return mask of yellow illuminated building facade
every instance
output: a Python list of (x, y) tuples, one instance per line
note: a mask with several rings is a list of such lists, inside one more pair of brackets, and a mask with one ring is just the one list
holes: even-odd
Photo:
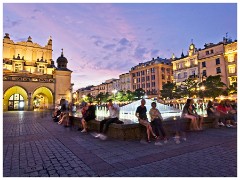
[(70, 103), (72, 100), (72, 92), (71, 75), (72, 71), (67, 68), (67, 59), (63, 56), (63, 52), (57, 60), (57, 66), (56, 68), (52, 59), (52, 41), (51, 36), (44, 47), (32, 42), (30, 35), (26, 41), (18, 42), (14, 42), (10, 39), (10, 35), (6, 33), (3, 39), (3, 111), (20, 110), (49, 109), (50, 109), (59, 104), (61, 99), (66, 99)]
[(237, 82), (237, 41), (233, 41), (235, 42), (231, 42), (224, 45), (224, 56), (226, 64), (227, 84), (229, 86), (233, 84), (235, 82)]
[(182, 53), (180, 58), (176, 58), (173, 54), (172, 60), (173, 70), (173, 81), (178, 87), (183, 82), (189, 78), (198, 78), (198, 52), (193, 43), (191, 43), (191, 44), (189, 47), (188, 55), (185, 55)]
[(162, 90), (162, 86), (168, 82), (172, 82), (172, 68), (171, 61), (168, 59), (163, 59), (158, 57), (155, 59), (153, 58), (152, 60), (144, 63), (139, 63), (139, 65), (132, 67), (130, 71), (131, 91), (135, 91), (137, 89), (141, 88), (145, 91), (149, 98), (150, 97), (159, 97), (160, 95), (160, 90)]

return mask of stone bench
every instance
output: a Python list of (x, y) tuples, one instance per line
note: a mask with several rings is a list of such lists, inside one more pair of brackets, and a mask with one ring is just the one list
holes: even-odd
[[(142, 139), (146, 137), (146, 128), (138, 123), (128, 124), (118, 124), (112, 123), (112, 125), (111, 123), (107, 132), (107, 136), (113, 138), (124, 140), (129, 140)], [(180, 119), (178, 116), (177, 120), (173, 120), (172, 116), (169, 118), (164, 120), (163, 123), (163, 127), (165, 130), (168, 136), (169, 136), (176, 132), (176, 123), (180, 121), (182, 131), (188, 131), (190, 126), (190, 119)], [(100, 121), (96, 120), (92, 120), (88, 122), (88, 127), (90, 131), (94, 131), (99, 132), (100, 126)], [(213, 127), (213, 123), (214, 119), (209, 117), (204, 117), (203, 127), (208, 128)], [(72, 126), (76, 126), (79, 127), (80, 123), (80, 119), (79, 117), (75, 117), (70, 115), (70, 121)]]

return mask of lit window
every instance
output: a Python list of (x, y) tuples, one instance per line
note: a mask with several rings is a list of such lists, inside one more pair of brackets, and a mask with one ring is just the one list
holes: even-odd
[(14, 71), (17, 72), (21, 70), (22, 70), (22, 64), (20, 63), (15, 63), (15, 67)]
[(229, 73), (235, 73), (236, 71), (235, 70), (235, 66), (229, 66), (228, 69), (229, 69)]
[(234, 62), (234, 56), (229, 56), (228, 58), (228, 62)]
[(38, 66), (38, 71), (44, 74), (45, 70), (45, 66), (41, 65)]

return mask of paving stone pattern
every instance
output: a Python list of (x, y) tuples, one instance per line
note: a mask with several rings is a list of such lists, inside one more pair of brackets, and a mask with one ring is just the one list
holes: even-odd
[(108, 177), (237, 177), (237, 128), (206, 129), (202, 132), (187, 132), (187, 141), (183, 141), (179, 144), (176, 144), (171, 136), (168, 143), (161, 146), (155, 146), (153, 142), (146, 144), (136, 140), (128, 141), (124, 141), (113, 139), (108, 139), (104, 141), (95, 138), (89, 133), (82, 133), (73, 128), (65, 128), (52, 121), (50, 114), (46, 112), (3, 112), (3, 177), (97, 177), (101, 176)]

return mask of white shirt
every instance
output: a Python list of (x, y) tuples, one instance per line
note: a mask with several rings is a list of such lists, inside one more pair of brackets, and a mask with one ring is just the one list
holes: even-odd
[(113, 107), (111, 106), (110, 108), (109, 106), (110, 118), (117, 118), (115, 117), (119, 118), (119, 113), (120, 109), (118, 105), (114, 104), (113, 103)]

